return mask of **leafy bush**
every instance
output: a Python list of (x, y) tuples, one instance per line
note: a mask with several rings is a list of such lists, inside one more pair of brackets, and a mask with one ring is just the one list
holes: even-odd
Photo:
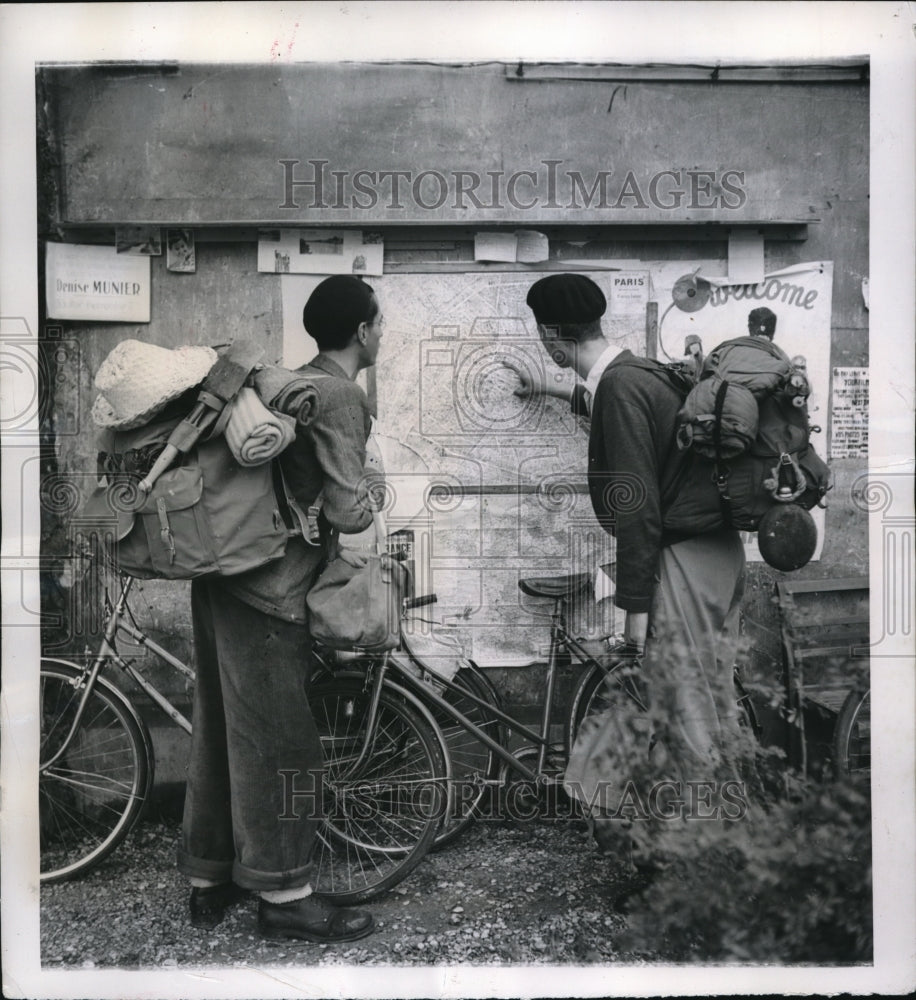
[[(684, 681), (678, 677), (678, 645), (672, 642), (666, 671), (653, 677), (648, 717), (620, 697), (607, 696), (596, 715), (582, 724), (580, 743), (586, 763), (573, 771), (595, 808), (591, 815), (596, 840), (610, 855), (661, 867), (647, 889), (628, 900), (629, 930), (616, 944), (622, 948), (673, 961), (844, 964), (872, 960), (871, 822), (868, 784), (806, 778), (788, 768), (781, 749), (760, 746), (747, 725), (730, 729), (723, 723), (719, 743), (706, 758), (690, 754), (688, 745), (674, 738), (669, 751), (667, 735), (684, 719)], [(696, 783), (720, 790), (737, 777), (747, 811), (721, 809), (717, 820), (685, 807), (684, 789)], [(679, 790), (668, 816), (664, 807), (639, 811), (639, 802), (652, 802), (653, 790), (665, 786)], [(757, 682), (754, 693), (785, 716), (783, 686)], [(712, 793), (706, 815), (735, 801)], [(609, 792), (603, 801), (594, 794), (600, 786)], [(628, 799), (621, 788), (636, 790)]]
[(871, 833), (868, 793), (849, 783), (818, 786), (807, 784), (799, 797), (762, 808), (753, 806), (745, 818), (730, 825), (694, 823), (688, 837), (683, 828), (660, 831), (654, 848), (669, 859), (669, 866), (658, 876), (633, 909), (625, 946), (677, 961), (812, 963), (844, 964), (872, 960)]

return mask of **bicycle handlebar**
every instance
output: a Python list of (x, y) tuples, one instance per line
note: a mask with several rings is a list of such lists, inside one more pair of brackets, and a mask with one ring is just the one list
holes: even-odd
[(407, 610), (422, 607), (437, 602), (437, 594), (429, 594), (423, 596), (405, 599), (403, 603), (404, 610)]

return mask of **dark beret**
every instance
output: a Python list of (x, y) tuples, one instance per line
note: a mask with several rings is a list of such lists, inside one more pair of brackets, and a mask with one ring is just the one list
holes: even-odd
[(320, 282), (312, 292), (303, 310), (303, 324), (307, 332), (319, 342), (342, 334), (352, 336), (361, 322), (366, 321), (373, 292), (372, 287), (357, 277), (350, 275), (333, 275)]
[(775, 332), (777, 317), (768, 307), (759, 307), (754, 309), (749, 313), (748, 320), (748, 324), (749, 332), (753, 335), (763, 335), (772, 338)]
[(539, 280), (532, 285), (527, 295), (526, 302), (533, 311), (536, 321), (540, 324), (585, 323), (596, 321), (605, 313), (607, 306), (606, 298), (598, 285), (589, 278), (577, 274), (564, 273), (550, 275)]

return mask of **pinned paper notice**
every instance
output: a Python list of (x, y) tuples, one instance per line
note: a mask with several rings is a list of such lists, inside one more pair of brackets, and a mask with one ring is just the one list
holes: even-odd
[(549, 256), (549, 242), (546, 235), (537, 231), (525, 230), (518, 230), (515, 234), (517, 241), (517, 253), (516, 260), (520, 262), (531, 263), (547, 260)]
[(646, 306), (649, 298), (650, 284), (649, 271), (625, 271), (621, 270), (611, 276), (610, 295), (610, 311), (612, 316), (645, 316)]
[(50, 242), (46, 246), (46, 296), (48, 317), (56, 319), (146, 323), (150, 322), (151, 259), (149, 254), (118, 253), (115, 246), (66, 244)]
[(764, 237), (758, 233), (738, 230), (729, 234), (728, 255), (728, 277), (730, 283), (743, 284), (758, 284), (764, 280)]
[(832, 408), (830, 446), (831, 459), (868, 458), (868, 425), (869, 369), (862, 367), (833, 367), (832, 372)]
[(549, 241), (545, 234), (530, 230), (518, 230), (512, 233), (494, 232), (479, 232), (474, 235), (474, 259), (480, 261), (533, 263), (549, 259)]
[(514, 233), (481, 232), (474, 235), (474, 254), (475, 260), (505, 262), (516, 262), (517, 240)]
[(322, 229), (275, 229), (258, 231), (258, 272), (301, 274), (352, 274), (381, 275), (383, 271), (383, 240), (381, 234), (350, 230)]
[(196, 262), (195, 239), (193, 231), (189, 229), (166, 229), (167, 268), (170, 272), (191, 273), (196, 272)]

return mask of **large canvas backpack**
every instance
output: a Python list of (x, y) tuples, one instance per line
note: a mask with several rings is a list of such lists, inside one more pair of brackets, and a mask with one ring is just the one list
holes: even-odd
[[(287, 491), (278, 460), (252, 466), (239, 465), (221, 431), (201, 439), (160, 474), (148, 491), (139, 487), (185, 414), (163, 415), (142, 426), (131, 430), (105, 430), (100, 434), (98, 464), (99, 484), (81, 510), (82, 530), (97, 530), (113, 563), (123, 572), (142, 579), (188, 580), (205, 575), (234, 576), (284, 556), (288, 538), (303, 533), (306, 520)], [(272, 393), (284, 384), (302, 386), (303, 378), (274, 367), (265, 371)], [(308, 420), (314, 419), (318, 403), (315, 395)]]
[(669, 527), (705, 531), (721, 525), (755, 532), (764, 514), (778, 504), (794, 503), (808, 511), (820, 502), (830, 487), (830, 470), (813, 448), (807, 406), (809, 387), (801, 359), (794, 361), (766, 337), (741, 337), (722, 343), (708, 355), (697, 376), (691, 364), (665, 365), (651, 360), (640, 363), (668, 380), (684, 399), (675, 431), (679, 448), (688, 455)]
[(209, 574), (228, 576), (239, 574), (282, 556), (294, 525), (278, 499), (273, 462), (251, 468), (238, 465), (222, 435), (200, 442), (158, 478), (149, 493), (140, 489), (138, 485), (178, 423), (178, 419), (150, 423), (134, 430), (104, 432), (99, 441), (102, 479), (82, 510), (83, 527), (98, 526), (109, 556), (121, 571), (139, 578), (186, 580)]

